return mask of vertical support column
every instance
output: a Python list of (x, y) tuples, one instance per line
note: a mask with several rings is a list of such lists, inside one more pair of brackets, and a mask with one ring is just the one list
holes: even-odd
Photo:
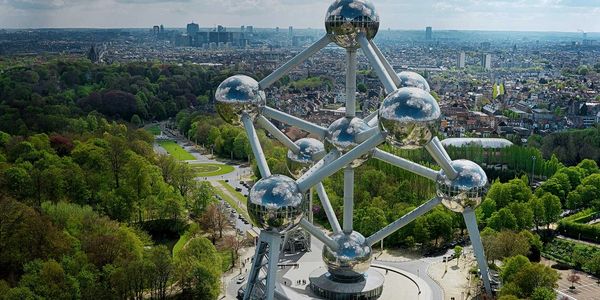
[(483, 246), (479, 230), (477, 224), (476, 216), (474, 210), (471, 208), (466, 208), (463, 214), (464, 219), (471, 241), (481, 274), (486, 292), (491, 297), (492, 293), (489, 275), (489, 269), (485, 255)]
[(281, 241), (281, 237), (276, 234), (271, 233), (267, 235), (269, 240), (270, 240), (267, 271), (266, 284), (266, 296), (265, 294), (267, 300), (274, 300), (275, 287), (277, 278), (277, 271), (280, 251)]
[(354, 199), (354, 170), (351, 166), (347, 166), (344, 170), (344, 196), (343, 219), (343, 232), (346, 234), (351, 234), (353, 231), (353, 221)]
[(355, 49), (348, 49), (346, 57), (347, 59), (346, 87), (346, 116), (352, 118), (356, 116), (356, 93), (357, 85), (356, 81), (357, 65), (357, 53)]
[(314, 223), (313, 208), (314, 195), (313, 194), (314, 190), (315, 189), (311, 188), (308, 193), (309, 193), (309, 204), (308, 208), (309, 212), (308, 219), (311, 224), (313, 224)]

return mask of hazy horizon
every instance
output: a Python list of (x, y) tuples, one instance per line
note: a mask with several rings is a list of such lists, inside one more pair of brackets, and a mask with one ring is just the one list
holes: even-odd
[[(89, 29), (150, 28), (154, 25), (164, 24), (168, 28), (184, 28), (186, 23), (194, 22), (203, 27), (213, 27), (219, 23), (231, 28), (243, 25), (252, 25), (258, 28), (288, 27), (321, 29), (326, 10), (332, 1), (314, 0), (297, 1), (293, 0), (101, 0), (0, 0), (0, 26), (9, 29)], [(589, 32), (600, 32), (600, 0), (499, 0), (489, 1), (475, 0), (413, 1), (375, 0), (374, 3), (381, 17), (381, 28), (397, 30), (421, 30), (427, 26), (431, 26), (438, 30), (477, 31), (554, 32), (566, 33), (582, 31)]]

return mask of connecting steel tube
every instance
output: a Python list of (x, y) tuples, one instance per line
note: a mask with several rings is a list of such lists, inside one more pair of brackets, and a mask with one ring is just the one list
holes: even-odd
[(353, 49), (348, 49), (346, 55), (347, 59), (346, 88), (346, 116), (352, 118), (356, 116), (356, 93), (357, 85), (356, 81), (357, 73), (357, 52)]
[(327, 129), (325, 128), (290, 115), (279, 111), (269, 107), (262, 107), (262, 115), (268, 118), (274, 119), (289, 125), (297, 127), (312, 134), (316, 135), (319, 139), (323, 140), (327, 133)]
[(330, 37), (326, 35), (309, 47), (301, 52), (296, 56), (265, 78), (259, 82), (259, 87), (264, 90), (280, 79), (285, 75), (291, 70), (296, 67), (302, 63), (311, 56), (327, 46), (331, 41)]
[[(377, 110), (373, 112), (363, 119), (364, 122), (368, 123), (370, 122), (377, 117), (378, 117), (379, 111), (380, 110)], [(371, 127), (373, 127), (372, 125)]]
[(451, 162), (444, 154), (441, 150), (437, 148), (436, 144), (432, 141), (427, 144), (425, 148), (430, 154), (437, 163), (439, 164), (446, 174), (447, 177), (451, 180), (455, 179), (458, 175), (458, 174), (451, 164)]
[(325, 245), (334, 251), (338, 249), (338, 244), (329, 237), (321, 230), (304, 218), (300, 222), (299, 226), (310, 233), (312, 235), (320, 241), (324, 243)]
[(375, 70), (379, 78), (382, 83), (387, 94), (393, 93), (396, 89), (396, 85), (390, 77), (382, 63), (377, 56), (374, 50), (367, 39), (364, 34), (361, 34), (358, 40), (365, 55), (368, 59), (372, 66)]
[(433, 181), (437, 181), (438, 172), (434, 170), (413, 162), (378, 149), (373, 149), (373, 158), (386, 162), (390, 164), (401, 168), (408, 171), (424, 177), (429, 179)]
[(322, 205), (323, 209), (325, 212), (329, 222), (332, 227), (334, 234), (338, 234), (342, 232), (340, 224), (334, 211), (328, 196), (322, 183), (318, 183), (315, 187)]
[(381, 51), (377, 46), (371, 39), (369, 42), (371, 46), (382, 63), (384, 67), (388, 73), (390, 77), (396, 86), (396, 87), (400, 87), (401, 83), (400, 79), (395, 71), (391, 65)]
[(267, 161), (260, 143), (255, 129), (251, 118), (248, 114), (244, 113), (242, 116), (242, 121), (250, 144), (258, 166), (262, 178), (266, 178), (272, 175), (268, 166)]
[(343, 216), (343, 232), (348, 235), (353, 232), (353, 222), (354, 200), (354, 178), (355, 172), (353, 168), (348, 165), (344, 170), (344, 193)]
[(381, 132), (380, 134), (375, 135), (329, 164), (319, 168), (316, 171), (310, 170), (306, 173), (311, 172), (310, 176), (298, 180), (299, 188), (301, 192), (305, 192), (318, 183), (322, 181), (327, 177), (332, 175), (339, 170), (345, 167), (363, 155), (367, 153), (385, 141), (385, 137)]
[(367, 238), (366, 243), (371, 246), (382, 240), (408, 224), (431, 210), (441, 203), (441, 198), (436, 197), (420, 206), (415, 209), (382, 229), (371, 236)]
[(259, 116), (257, 122), (260, 126), (272, 135), (294, 153), (299, 153), (300, 149), (298, 145), (297, 145), (292, 141), (282, 132), (273, 124), (267, 119), (263, 116)]

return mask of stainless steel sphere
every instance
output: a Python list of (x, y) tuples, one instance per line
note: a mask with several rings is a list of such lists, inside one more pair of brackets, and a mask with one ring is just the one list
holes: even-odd
[(300, 191), (296, 182), (288, 177), (280, 175), (273, 175), (273, 176), (259, 180), (252, 188), (249, 194), (248, 201), (248, 212), (254, 224), (264, 230), (281, 234), (286, 232), (295, 227), (300, 221), (305, 210), (305, 203), (303, 194)]
[(412, 87), (400, 88), (388, 96), (382, 103), (379, 110), (379, 122), (381, 130), (388, 133), (387, 138), (388, 142), (398, 147), (406, 149), (413, 149), (422, 147), (429, 143), (434, 136), (434, 132), (438, 126), (437, 122), (441, 116), (441, 110), (436, 100), (427, 92), (421, 89)]
[(330, 6), (326, 15), (325, 26), (327, 32), (335, 43), (341, 47), (348, 49), (356, 49), (360, 47), (358, 40), (359, 34), (364, 33), (369, 41), (375, 37), (379, 29), (379, 16), (373, 4), (368, 0), (336, 0)]
[(442, 198), (443, 205), (452, 211), (463, 213), (466, 207), (474, 209), (480, 205), (488, 187), (488, 179), (486, 174), (480, 166), (473, 162), (465, 160), (457, 160), (450, 163), (458, 173), (458, 177), (453, 180), (449, 179), (443, 170), (439, 173), (436, 184), (438, 197)]
[(404, 71), (397, 74), (401, 82), (399, 87), (397, 88), (408, 87), (414, 87), (422, 89), (428, 92), (432, 92), (431, 91), (430, 87), (427, 81), (424, 77), (417, 73), (408, 71)]
[(354, 232), (349, 235), (342, 233), (333, 236), (332, 238), (339, 246), (338, 250), (334, 251), (325, 245), (322, 254), (322, 258), (326, 265), (330, 274), (336, 278), (347, 279), (360, 278), (371, 267), (372, 254), (372, 250), (370, 246), (366, 244), (366, 238), (357, 232)]
[(316, 162), (322, 159), (326, 153), (324, 145), (321, 141), (311, 138), (302, 138), (294, 143), (301, 149), (297, 154), (290, 150), (287, 153), (286, 161), (287, 167), (292, 177), (298, 179)]
[[(359, 144), (358, 137), (359, 134), (371, 129), (366, 122), (359, 118), (352, 118), (344, 117), (332, 123), (328, 129), (328, 133), (325, 138), (325, 143), (327, 150), (337, 149), (340, 153), (344, 154), (351, 150)], [(352, 163), (352, 167), (357, 167), (363, 164), (369, 158), (369, 154), (367, 154)]]
[(237, 75), (229, 78), (222, 82), (217, 89), (215, 96), (217, 101), (216, 105), (216, 109), (219, 115), (228, 123), (234, 125), (241, 125), (241, 117), (244, 112), (247, 113), (254, 119), (258, 113), (259, 107), (264, 105), (266, 100), (264, 91), (260, 90), (258, 82), (252, 78), (244, 75)]

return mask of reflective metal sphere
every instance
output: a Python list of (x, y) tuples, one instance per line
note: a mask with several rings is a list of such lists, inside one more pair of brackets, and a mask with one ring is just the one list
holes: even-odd
[(449, 179), (443, 170), (439, 173), (436, 184), (438, 197), (442, 198), (443, 205), (454, 212), (464, 212), (465, 208), (472, 208), (474, 209), (480, 205), (488, 187), (488, 179), (486, 174), (480, 166), (473, 162), (465, 160), (456, 160), (451, 163), (454, 168), (458, 173), (458, 177), (453, 180)]
[(380, 128), (388, 133), (387, 140), (393, 145), (406, 149), (420, 148), (429, 143), (434, 136), (434, 132), (438, 126), (437, 122), (441, 116), (441, 110), (436, 100), (427, 92), (418, 88), (410, 87), (398, 89), (387, 97), (382, 103), (379, 110), (379, 120)]
[(332, 276), (343, 279), (360, 278), (370, 268), (372, 257), (372, 248), (366, 244), (365, 237), (358, 232), (354, 232), (349, 235), (342, 233), (333, 236), (332, 238), (339, 246), (338, 251), (334, 251), (324, 245), (322, 255), (323, 260)]
[[(326, 147), (328, 151), (336, 149), (344, 154), (351, 150), (358, 145), (358, 134), (371, 129), (366, 122), (359, 118), (350, 118), (344, 117), (337, 120), (330, 125), (327, 136), (325, 137)], [(352, 167), (357, 167), (363, 164), (369, 158), (369, 154), (367, 154), (352, 163)]]
[(316, 162), (322, 159), (326, 153), (324, 145), (321, 141), (311, 138), (304, 138), (294, 142), (300, 149), (299, 153), (295, 153), (290, 150), (288, 152), (286, 162), (288, 169), (293, 178), (299, 178)]
[(331, 36), (333, 41), (341, 47), (348, 49), (355, 49), (359, 48), (358, 37), (360, 33), (364, 33), (369, 41), (376, 36), (379, 28), (379, 16), (375, 9), (374, 5), (368, 0), (336, 0), (330, 6), (326, 15), (325, 25), (327, 33)]
[(397, 88), (408, 87), (414, 87), (422, 89), (428, 92), (431, 92), (430, 86), (424, 77), (417, 73), (408, 71), (404, 71), (397, 74), (401, 82), (400, 86)]
[(217, 89), (215, 96), (217, 101), (216, 105), (216, 109), (219, 115), (228, 123), (234, 125), (241, 125), (241, 116), (243, 112), (248, 113), (253, 119), (258, 113), (258, 108), (265, 104), (266, 98), (264, 91), (260, 90), (258, 82), (252, 78), (244, 75), (237, 75), (229, 78), (222, 82)]
[(295, 227), (300, 221), (305, 210), (305, 203), (303, 195), (300, 191), (296, 182), (288, 177), (280, 175), (273, 175), (273, 176), (259, 180), (252, 188), (249, 194), (248, 201), (248, 212), (254, 224), (264, 230), (282, 234)]

